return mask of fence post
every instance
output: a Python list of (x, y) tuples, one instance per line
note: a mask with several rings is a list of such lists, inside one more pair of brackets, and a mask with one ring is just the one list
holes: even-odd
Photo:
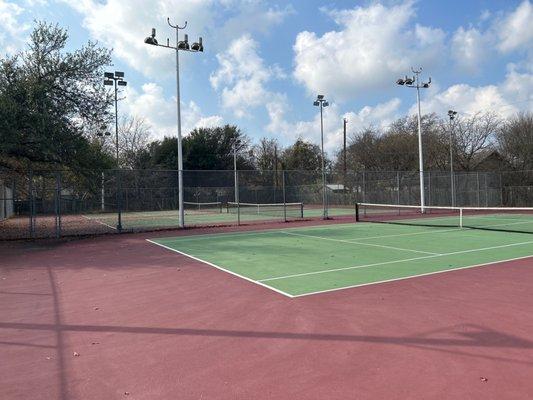
[(282, 192), (283, 200), (284, 218), (284, 222), (287, 222), (287, 218), (286, 201), (285, 179), (285, 172), (283, 169), (282, 174)]
[(121, 176), (120, 169), (117, 169), (116, 171), (117, 189), (116, 187), (117, 199), (117, 218), (118, 216), (117, 229), (120, 234), (122, 230), (122, 215), (121, 205), (122, 199)]
[(103, 170), (101, 173), (101, 211), (105, 213), (105, 174), (104, 176), (105, 172)]
[(60, 238), (61, 236), (61, 190), (62, 192), (61, 185), (61, 173), (59, 170), (56, 174), (56, 184), (55, 207), (55, 211), (56, 233), (56, 238)]
[(29, 199), (28, 197), (29, 202), (28, 207), (29, 205), (29, 228), (30, 238), (34, 238), (35, 234), (34, 213), (34, 208), (33, 187), (33, 171), (30, 167), (29, 174), (29, 189), (28, 187), (29, 193), (28, 192)]
[(236, 169), (235, 174), (235, 198), (237, 209), (237, 225), (240, 225), (240, 214), (239, 187), (239, 173)]
[(480, 189), (481, 191), (480, 185), (479, 172), (476, 172), (477, 186), (477, 206), (480, 207)]
[(504, 189), (503, 185), (502, 172), (499, 173), (500, 192), (500, 206), (504, 207)]

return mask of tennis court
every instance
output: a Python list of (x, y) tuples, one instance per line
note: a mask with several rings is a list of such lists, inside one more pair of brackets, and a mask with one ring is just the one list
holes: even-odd
[(395, 206), (389, 209), (365, 207), (369, 210), (361, 211), (360, 222), (356, 223), (235, 233), (160, 238), (149, 241), (173, 251), (184, 254), (210, 265), (290, 297), (295, 297), (366, 285), (391, 281), (533, 257), (533, 213), (529, 210), (465, 210), (435, 210), (428, 210), (422, 215), (408, 207), (405, 211)]

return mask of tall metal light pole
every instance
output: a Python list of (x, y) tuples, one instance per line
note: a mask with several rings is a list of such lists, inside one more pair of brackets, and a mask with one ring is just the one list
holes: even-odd
[(124, 72), (116, 71), (114, 73), (110, 72), (104, 72), (104, 85), (109, 86), (114, 86), (114, 95), (115, 117), (115, 137), (116, 159), (116, 163), (117, 169), (116, 173), (117, 183), (117, 213), (118, 217), (117, 222), (117, 228), (118, 232), (122, 232), (122, 220), (121, 216), (122, 212), (121, 208), (122, 204), (121, 197), (122, 193), (121, 188), (121, 183), (119, 159), (119, 147), (118, 124), (118, 86), (126, 86), (127, 82), (123, 80), (124, 76)]
[(175, 29), (176, 37), (176, 46), (170, 46), (168, 37), (166, 45), (159, 44), (155, 37), (156, 36), (156, 32), (155, 28), (152, 28), (151, 36), (149, 36), (143, 41), (147, 44), (163, 47), (175, 50), (176, 56), (176, 70), (177, 108), (178, 164), (178, 195), (179, 219), (178, 224), (180, 228), (184, 228), (183, 179), (183, 162), (182, 145), (181, 122), (180, 90), (179, 75), (179, 51), (198, 52), (203, 52), (203, 47), (202, 38), (200, 37), (198, 42), (189, 45), (187, 33), (184, 36), (184, 41), (179, 41), (179, 30), (185, 29), (187, 26), (187, 22), (185, 22), (184, 26), (172, 25), (169, 18), (167, 18), (167, 22), (170, 27)]
[(431, 78), (426, 82), (421, 84), (419, 75), (422, 71), (421, 67), (418, 69), (411, 68), (412, 72), (415, 74), (412, 79), (407, 77), (399, 79), (395, 82), (399, 85), (417, 89), (417, 104), (418, 112), (417, 114), (418, 130), (419, 164), (420, 190), (420, 200), (421, 212), (425, 213), (425, 189), (424, 178), (423, 155), (421, 120), (420, 92), (420, 88), (429, 88), (431, 82)]
[(346, 152), (347, 148), (347, 137), (346, 139), (347, 133), (346, 135), (347, 127), (347, 122), (348, 122), (347, 118), (343, 118), (343, 176), (344, 180), (343, 185), (344, 185), (343, 189), (345, 194), (346, 192), (346, 186), (347, 166), (347, 156)]
[(450, 168), (451, 190), (451, 200), (452, 207), (455, 207), (455, 182), (454, 178), (453, 155), (453, 121), (458, 111), (450, 110), (449, 109), (448, 114), (450, 123), (449, 128), (449, 141), (450, 163)]
[(320, 116), (321, 138), (321, 158), (322, 178), (323, 200), (323, 219), (328, 219), (327, 210), (326, 180), (325, 162), (324, 145), (323, 122), (323, 108), (329, 106), (328, 100), (325, 100), (324, 95), (319, 94), (313, 104), (314, 106), (318, 106), (320, 109)]
[(117, 168), (119, 168), (119, 148), (118, 125), (118, 86), (127, 86), (127, 83), (124, 79), (124, 72), (117, 71), (113, 72), (104, 72), (104, 85), (109, 86), (114, 86), (114, 95), (115, 117), (115, 138), (116, 156), (116, 160)]

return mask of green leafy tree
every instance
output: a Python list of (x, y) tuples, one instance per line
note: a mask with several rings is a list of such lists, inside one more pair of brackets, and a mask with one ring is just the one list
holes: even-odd
[(300, 138), (298, 138), (294, 144), (283, 151), (282, 157), (283, 165), (286, 170), (321, 171), (321, 151), (319, 146), (311, 143)]
[(109, 166), (110, 159), (101, 152), (102, 147), (93, 144), (86, 136), (84, 127), (100, 125), (109, 117), (107, 111), (112, 99), (102, 85), (103, 68), (111, 62), (110, 51), (90, 42), (75, 51), (69, 52), (65, 50), (68, 39), (68, 32), (58, 26), (38, 21), (30, 36), (28, 49), (20, 54), (0, 60), (0, 142), (4, 143), (0, 148), (0, 157), (5, 164), (12, 164), (54, 167), (69, 167), (73, 169), (94, 168)]

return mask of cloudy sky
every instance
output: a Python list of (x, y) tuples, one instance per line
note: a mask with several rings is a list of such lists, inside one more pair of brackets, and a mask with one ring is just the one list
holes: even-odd
[(333, 153), (342, 141), (342, 117), (348, 118), (348, 132), (353, 133), (370, 124), (386, 127), (395, 118), (414, 112), (415, 91), (395, 84), (396, 79), (410, 73), (411, 67), (423, 67), (423, 79), (432, 78), (433, 85), (422, 93), (422, 111), (445, 115), (448, 109), (453, 108), (467, 115), (481, 111), (494, 111), (506, 116), (521, 110), (533, 110), (533, 5), (531, 1), (496, 0), (400, 1), (295, 0), (291, 1), (225, 0), (0, 0), (0, 53), (10, 54), (23, 49), (34, 20), (39, 19), (58, 23), (69, 30), (73, 48), (91, 39), (114, 49), (112, 70), (123, 70), (129, 83), (120, 106), (120, 111), (144, 118), (152, 127), (156, 138), (175, 134), (176, 109), (174, 52), (142, 43), (154, 26), (160, 43), (175, 36), (165, 20), (181, 24), (186, 21), (190, 41), (203, 36), (205, 53), (181, 53), (182, 116), (185, 133), (195, 127), (226, 123), (239, 125), (251, 138), (272, 137), (287, 145), (299, 136), (319, 143), (319, 113), (312, 103), (317, 93), (324, 94), (331, 104), (325, 113), (326, 146)]

